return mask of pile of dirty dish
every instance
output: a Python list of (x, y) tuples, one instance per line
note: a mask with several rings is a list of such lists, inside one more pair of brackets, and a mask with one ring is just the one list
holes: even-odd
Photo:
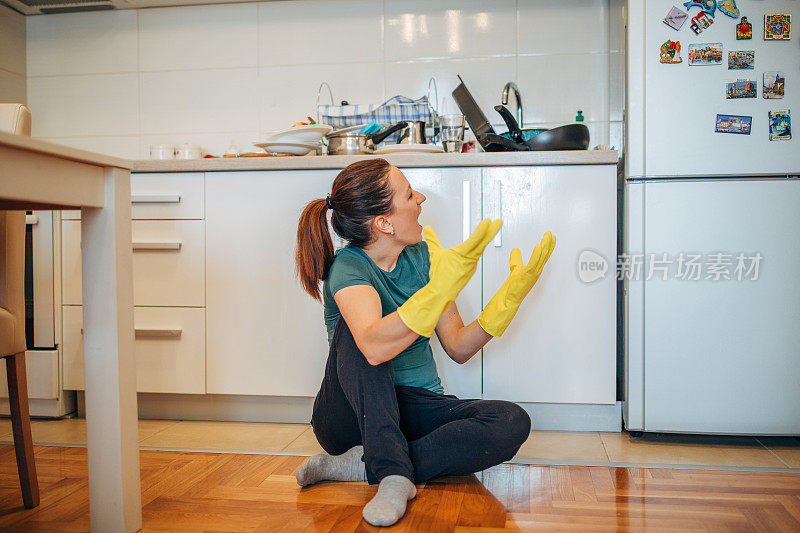
[(289, 128), (267, 133), (264, 142), (254, 143), (254, 145), (262, 149), (269, 154), (294, 155), (307, 155), (313, 151), (316, 152), (321, 145), (323, 138), (334, 129), (329, 125), (312, 123), (310, 124), (298, 124)]

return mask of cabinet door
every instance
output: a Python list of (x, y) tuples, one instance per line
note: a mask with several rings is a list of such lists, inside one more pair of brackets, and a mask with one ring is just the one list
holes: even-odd
[[(800, 434), (800, 328), (800, 279), (797, 274), (800, 263), (800, 180), (750, 180), (645, 183), (644, 252), (662, 260), (667, 253), (667, 276), (659, 272), (644, 282), (644, 424), (646, 430), (715, 433)], [(679, 253), (699, 255), (702, 270), (684, 279), (677, 278), (677, 257)], [(757, 252), (762, 256), (758, 270), (736, 274), (739, 253), (743, 253), (744, 267), (750, 269)], [(718, 268), (711, 269), (719, 252)]]
[[(607, 404), (615, 403), (616, 345), (616, 283), (615, 274), (617, 241), (616, 170), (613, 165), (593, 166), (566, 166), (493, 168), (483, 170), (483, 215), (504, 220), (501, 232), (484, 253), (483, 301), (488, 302), (508, 276), (510, 251), (520, 247), (525, 264), (545, 231), (550, 230), (557, 238), (556, 248), (535, 287), (523, 302), (516, 316), (502, 337), (494, 339), (484, 348), (484, 397), (523, 402)], [(585, 267), (607, 266), (606, 272), (592, 281), (594, 271), (584, 271), (583, 282), (578, 272), (582, 262)]]
[(304, 171), (216, 172), (206, 174), (206, 219), (207, 393), (212, 394), (231, 394), (297, 396), (315, 396), (322, 380), (328, 348), (322, 305), (305, 293), (295, 276), (294, 258), (298, 220), (303, 208), (311, 200), (325, 197), (336, 174), (334, 170)]
[[(401, 169), (413, 187), (428, 198), (422, 205), (421, 224), (433, 226), (443, 246), (452, 247), (466, 240), (481, 220), (481, 170), (477, 168), (437, 168), (433, 169)], [(437, 338), (433, 334), (431, 343), (439, 374), (447, 394), (454, 394), (460, 398), (481, 398), (482, 356), (480, 351), (462, 365), (455, 363), (444, 351)], [(460, 294), (456, 303), (464, 323), (468, 324), (476, 319), (481, 309), (481, 292), (482, 264), (479, 264), (478, 270)]]

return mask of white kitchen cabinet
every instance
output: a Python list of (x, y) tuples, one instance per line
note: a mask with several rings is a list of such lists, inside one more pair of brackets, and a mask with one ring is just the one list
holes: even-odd
[[(612, 165), (483, 168), (483, 217), (503, 218), (503, 227), (493, 243), (488, 246), (483, 256), (483, 301), (487, 304), (509, 275), (509, 256), (513, 248), (520, 247), (525, 264), (545, 231), (549, 230), (557, 237), (556, 247), (537, 284), (525, 300), (504, 335), (485, 345), (483, 357), (483, 398), (528, 402), (596, 404), (614, 404), (616, 400), (616, 260), (617, 238), (616, 201), (616, 168)], [(605, 274), (592, 281), (589, 276), (595, 271), (584, 270), (584, 281), (579, 277), (580, 257), (584, 268), (605, 265)]]
[[(433, 226), (443, 246), (448, 247), (455, 246), (466, 240), (481, 220), (481, 168), (438, 168), (416, 169), (401, 169), (413, 187), (428, 197), (422, 206), (421, 224)], [(481, 350), (464, 364), (458, 365), (445, 352), (434, 334), (431, 343), (439, 374), (447, 394), (453, 394), (461, 398), (480, 398), (482, 391), (482, 355)], [(480, 264), (472, 278), (459, 295), (456, 303), (465, 325), (476, 319), (481, 309), (481, 296), (482, 264)]]
[[(205, 303), (205, 223), (201, 220), (133, 220), (132, 227), (134, 306), (170, 306), (203, 307)], [(62, 254), (63, 304), (68, 305), (81, 305), (81, 265), (80, 242), (81, 233), (79, 220), (67, 220), (62, 222)]]
[[(134, 344), (137, 378), (137, 392), (160, 393), (205, 394), (205, 310), (200, 308), (134, 307), (135, 340)], [(84, 390), (82, 322), (82, 306), (63, 306), (64, 388), (70, 390)]]
[[(666, 270), (644, 268), (641, 277), (629, 283), (628, 305), (627, 428), (636, 430), (736, 434), (800, 434), (800, 328), (800, 279), (797, 274), (800, 263), (800, 181), (781, 179), (739, 179), (656, 181), (629, 184), (630, 226), (628, 244), (630, 253), (654, 254)], [(683, 252), (685, 259), (698, 254), (700, 269), (681, 279), (678, 275), (678, 257)], [(737, 273), (738, 255), (742, 253), (746, 270)], [(757, 253), (762, 257), (756, 270), (749, 270)], [(722, 254), (714, 271), (714, 254)]]
[(329, 170), (294, 171), (218, 172), (206, 174), (206, 253), (207, 347), (207, 391), (211, 394), (269, 395), (282, 396), (316, 396), (321, 382), (328, 351), (327, 337), (320, 304), (304, 292), (295, 277), (294, 264), (297, 224), (302, 210), (310, 200), (325, 197), (337, 172)]
[[(294, 275), (294, 251), (298, 218), (307, 201), (327, 195), (336, 173), (332, 171), (294, 171), (262, 173), (217, 173), (207, 176), (208, 316), (208, 388), (210, 393), (315, 396), (322, 380), (328, 349), (321, 305), (306, 295)], [(440, 169), (411, 169), (404, 172), (413, 186), (426, 195), (421, 223), (433, 225), (443, 245), (454, 246), (465, 240), (480, 220), (480, 169)], [(462, 397), (481, 397), (481, 358), (479, 353), (464, 365), (458, 365), (445, 354), (437, 340), (432, 343), (440, 374), (447, 392)], [(479, 270), (461, 294), (457, 303), (466, 322), (475, 319), (480, 310), (480, 274)], [(270, 210), (264, 211), (262, 205), (270, 201)]]

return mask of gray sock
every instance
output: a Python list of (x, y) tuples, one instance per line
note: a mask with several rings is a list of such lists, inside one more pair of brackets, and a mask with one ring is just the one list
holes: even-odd
[(333, 456), (326, 453), (316, 454), (305, 461), (299, 468), (296, 474), (296, 478), (299, 485), (304, 487), (323, 480), (338, 481), (366, 481), (365, 463), (361, 460), (363, 455), (363, 446), (359, 445), (338, 456)]
[(380, 481), (378, 491), (371, 501), (367, 503), (362, 512), (363, 516), (368, 523), (375, 526), (389, 526), (395, 523), (405, 514), (407, 502), (416, 496), (416, 487), (408, 478), (398, 475), (390, 475)]

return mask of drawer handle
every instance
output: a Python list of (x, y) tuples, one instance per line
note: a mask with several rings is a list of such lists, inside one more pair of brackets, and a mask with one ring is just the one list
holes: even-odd
[[(176, 338), (182, 337), (182, 329), (135, 329), (135, 338), (146, 337)], [(81, 336), (85, 333), (82, 327), (80, 331)]]
[(182, 246), (182, 242), (133, 242), (132, 245), (134, 251), (141, 250), (180, 250)]
[(26, 215), (26, 225), (37, 225), (39, 222), (39, 216), (37, 215)]
[(180, 203), (181, 199), (181, 195), (132, 195), (131, 198), (132, 203)]
[(182, 333), (182, 329), (135, 329), (135, 337), (138, 338), (152, 337), (165, 338), (177, 338), (181, 337)]

